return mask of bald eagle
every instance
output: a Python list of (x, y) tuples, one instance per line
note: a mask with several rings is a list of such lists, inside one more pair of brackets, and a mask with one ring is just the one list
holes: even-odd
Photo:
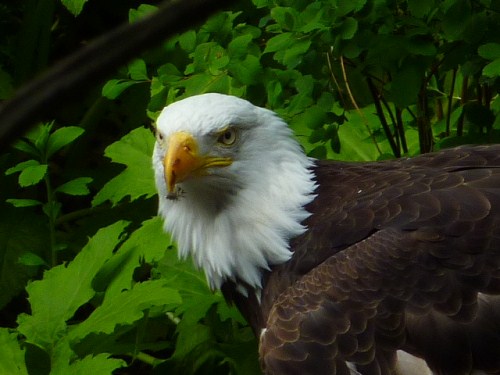
[(153, 158), (156, 183), (159, 194), (159, 213), (165, 220), (164, 227), (177, 242), (180, 257), (191, 256), (197, 266), (203, 269), (212, 288), (221, 289), (226, 299), (238, 306), (259, 339), (259, 352), (263, 371), (267, 374), (445, 374), (500, 373), (500, 280), (500, 146), (461, 147), (416, 157), (381, 162), (355, 163), (315, 160), (306, 156), (284, 121), (273, 112), (236, 97), (218, 94), (204, 94), (179, 101), (166, 107), (157, 120), (157, 137)]

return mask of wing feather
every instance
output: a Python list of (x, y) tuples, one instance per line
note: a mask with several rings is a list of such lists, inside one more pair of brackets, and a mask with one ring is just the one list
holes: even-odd
[(334, 162), (322, 163), (316, 169), (318, 180), (318, 197), (308, 206), (313, 215), (305, 221), (310, 230), (292, 242), (294, 256), (288, 263), (277, 267), (269, 276), (263, 302), (266, 330), (261, 339), (260, 349), (263, 365), (268, 374), (333, 374), (349, 373), (349, 365), (362, 374), (396, 374), (396, 350), (401, 349), (425, 358), (432, 369), (441, 374), (468, 374), (473, 368), (500, 372), (500, 299), (486, 294), (500, 294), (500, 146), (477, 148), (460, 148), (415, 158), (382, 163), (354, 164)]

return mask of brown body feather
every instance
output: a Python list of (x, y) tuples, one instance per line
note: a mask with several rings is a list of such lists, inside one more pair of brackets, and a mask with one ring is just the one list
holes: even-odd
[(500, 145), (458, 148), (408, 159), (372, 163), (318, 162), (314, 171), (318, 185), (316, 198), (306, 207), (312, 215), (305, 221), (309, 231), (291, 241), (292, 259), (266, 274), (260, 305), (253, 294), (245, 297), (233, 291), (234, 284), (226, 283), (222, 289), (226, 297), (236, 303), (248, 320), (258, 336), (263, 328), (259, 355), (267, 374), (349, 374), (348, 361), (362, 374), (395, 374), (396, 350), (402, 349), (424, 359), (436, 374), (470, 374), (474, 368), (493, 374), (500, 373), (500, 297), (494, 296), (500, 293)]

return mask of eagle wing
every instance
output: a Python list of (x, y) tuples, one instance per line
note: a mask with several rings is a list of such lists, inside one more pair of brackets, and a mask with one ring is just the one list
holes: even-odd
[(355, 164), (334, 162), (321, 163), (317, 167), (318, 195), (308, 208), (312, 214), (306, 223), (310, 230), (293, 241), (294, 256), (289, 262), (276, 268), (269, 278), (262, 303), (267, 310), (260, 346), (261, 359), (268, 374), (348, 374), (355, 370), (362, 374), (395, 374), (396, 350), (401, 349), (425, 358), (431, 368), (441, 374), (469, 374), (473, 368), (494, 372), (500, 369), (500, 299), (494, 295), (500, 292), (500, 146), (464, 147), (409, 159), (378, 163)]

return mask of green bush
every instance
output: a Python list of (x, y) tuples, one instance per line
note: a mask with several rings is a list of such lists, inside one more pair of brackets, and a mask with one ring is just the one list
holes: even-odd
[[(125, 65), (105, 83), (53, 114), (53, 122), (40, 124), (1, 155), (0, 256), (2, 263), (0, 278), (0, 373), (17, 374), (120, 373), (259, 374), (256, 340), (236, 308), (227, 306), (220, 292), (210, 292), (203, 276), (188, 263), (177, 260), (174, 246), (156, 215), (156, 198), (150, 159), (155, 138), (148, 128), (165, 105), (184, 97), (212, 91), (242, 96), (256, 104), (273, 109), (289, 123), (309, 156), (347, 160), (372, 160), (411, 155), (457, 144), (499, 142), (500, 6), (499, 0), (394, 0), (316, 0), (255, 0), (238, 2), (229, 10), (215, 15), (199, 27), (176, 36)], [(130, 23), (156, 9), (151, 5), (139, 4), (132, 10), (119, 0), (102, 3), (83, 0), (41, 1), (27, 0), (0, 7), (0, 99), (9, 99), (14, 89), (58, 58), (68, 45), (84, 44), (92, 33), (104, 33), (116, 20), (112, 16), (129, 14)], [(101, 21), (96, 31), (81, 28), (89, 18)]]

